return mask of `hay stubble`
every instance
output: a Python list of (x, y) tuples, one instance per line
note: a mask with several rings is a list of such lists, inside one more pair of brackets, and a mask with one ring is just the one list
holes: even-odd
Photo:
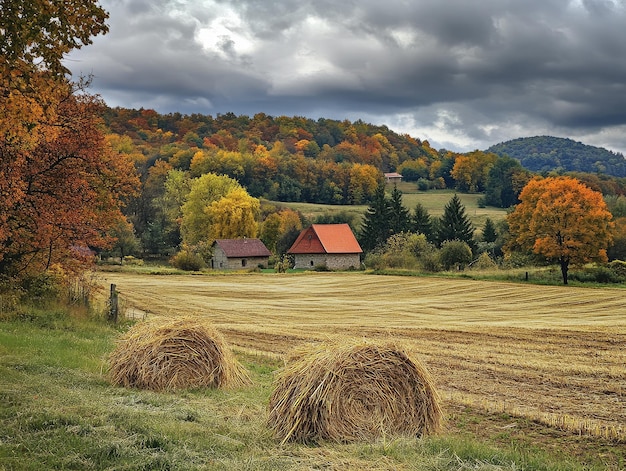
[(515, 414), (576, 432), (596, 434), (626, 440), (626, 319), (623, 290), (552, 287), (455, 279), (369, 276), (358, 273), (348, 274), (317, 273), (302, 275), (249, 274), (199, 277), (165, 277), (124, 274), (106, 274), (107, 282), (116, 283), (125, 301), (131, 306), (156, 315), (174, 316), (191, 313), (205, 313), (234, 348), (279, 357), (302, 342), (334, 338), (337, 334), (380, 339), (396, 339), (409, 342), (424, 361), (445, 401)]

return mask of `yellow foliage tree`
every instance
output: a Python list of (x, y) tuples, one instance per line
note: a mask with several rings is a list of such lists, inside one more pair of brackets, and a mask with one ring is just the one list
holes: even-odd
[(224, 197), (211, 203), (205, 210), (210, 222), (209, 229), (209, 243), (216, 239), (249, 238), (253, 238), (257, 236), (258, 228), (258, 220), (260, 212), (260, 203), (258, 199), (250, 196), (244, 188), (240, 187), (235, 187), (228, 192)]
[(367, 164), (362, 164), (356, 163), (350, 168), (349, 179), (349, 191), (350, 199), (353, 204), (361, 204), (368, 200), (375, 192), (382, 177), (380, 171), (374, 166)]
[(457, 188), (461, 191), (475, 192), (483, 190), (490, 170), (498, 158), (496, 154), (475, 151), (464, 155), (460, 155), (456, 157), (454, 165), (451, 171), (452, 177), (456, 180)]
[(210, 227), (212, 223), (211, 218), (207, 209), (211, 204), (221, 199), (235, 189), (242, 189), (241, 185), (235, 180), (226, 176), (207, 173), (191, 181), (191, 188), (182, 207), (182, 216), (181, 233), (184, 245), (193, 246), (201, 242), (207, 242), (210, 233), (212, 233)]
[(507, 218), (511, 237), (504, 249), (508, 252), (519, 250), (527, 250), (544, 256), (549, 260), (559, 262), (564, 284), (568, 284), (568, 269), (570, 265), (578, 265), (595, 261), (607, 261), (606, 249), (611, 245), (613, 224), (612, 217), (600, 193), (592, 190), (576, 179), (567, 177), (553, 177), (531, 180), (524, 188), (519, 197), (521, 202)]
[(292, 230), (302, 230), (302, 224), (299, 213), (295, 211), (287, 208), (268, 215), (261, 225), (261, 237), (268, 249), (275, 253), (277, 252), (277, 245), (279, 240), (288, 232)]

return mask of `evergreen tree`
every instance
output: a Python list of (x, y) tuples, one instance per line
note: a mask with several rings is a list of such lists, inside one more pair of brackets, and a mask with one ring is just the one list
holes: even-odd
[(474, 248), (473, 237), (474, 229), (465, 212), (465, 208), (456, 193), (447, 204), (444, 209), (444, 213), (440, 219), (437, 237), (437, 242), (441, 245), (444, 241), (451, 240), (459, 240), (467, 243), (470, 247)]
[(394, 234), (398, 234), (402, 232), (408, 232), (411, 228), (411, 219), (409, 211), (406, 207), (403, 206), (402, 199), (402, 192), (394, 185), (389, 202), (389, 227), (390, 235)]
[(390, 207), (389, 202), (385, 195), (385, 186), (382, 181), (377, 188), (373, 197), (372, 201), (365, 214), (359, 238), (359, 242), (364, 252), (369, 252), (384, 244), (390, 235)]
[(498, 236), (495, 226), (493, 222), (490, 218), (487, 218), (484, 226), (482, 232), (482, 241), (489, 243), (495, 242)]
[(424, 234), (428, 240), (432, 242), (433, 230), (433, 226), (430, 215), (426, 209), (422, 204), (418, 202), (415, 206), (412, 221), (412, 230), (417, 233)]

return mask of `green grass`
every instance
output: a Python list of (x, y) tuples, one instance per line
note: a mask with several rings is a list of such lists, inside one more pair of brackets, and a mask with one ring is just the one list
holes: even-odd
[[(417, 190), (416, 183), (401, 183), (398, 187), (403, 193), (403, 205), (412, 212), (418, 202), (422, 204), (432, 217), (440, 217), (443, 213), (445, 206), (456, 192), (452, 190), (432, 190), (421, 192)], [(300, 212), (312, 221), (318, 216), (338, 214), (342, 212), (354, 217), (359, 224), (369, 205), (327, 205), (311, 203), (287, 202), (274, 203)], [(506, 209), (491, 207), (480, 208), (479, 201), (484, 195), (480, 194), (469, 194), (457, 193), (466, 210), (467, 216), (477, 229), (481, 229), (488, 217), (496, 222), (505, 218), (507, 213)]]
[[(263, 357), (238, 354), (239, 358), (249, 370), (254, 382), (253, 386), (232, 391), (204, 390), (159, 393), (113, 387), (106, 381), (106, 356), (123, 327), (114, 327), (89, 319), (79, 319), (39, 310), (27, 318), (0, 321), (0, 470), (86, 469), (105, 470), (192, 470), (391, 469), (446, 470), (592, 469), (550, 454), (522, 442), (502, 445), (494, 440), (480, 440), (455, 425), (450, 433), (425, 439), (389, 438), (373, 443), (344, 445), (326, 444), (311, 446), (292, 444), (280, 446), (265, 426), (266, 406), (271, 390), (273, 374), (280, 363)], [(465, 422), (477, 420), (466, 411)]]
[(481, 208), (478, 201), (485, 196), (482, 194), (475, 194), (459, 193), (452, 190), (431, 190), (423, 192), (417, 190), (416, 184), (404, 182), (397, 187), (403, 192), (403, 202), (405, 206), (412, 211), (418, 203), (422, 204), (432, 217), (440, 217), (443, 213), (445, 206), (453, 196), (456, 193), (464, 206), (468, 217), (477, 229), (481, 229), (487, 218), (491, 218), (495, 222), (504, 219), (507, 213), (506, 209), (491, 207), (487, 207)]

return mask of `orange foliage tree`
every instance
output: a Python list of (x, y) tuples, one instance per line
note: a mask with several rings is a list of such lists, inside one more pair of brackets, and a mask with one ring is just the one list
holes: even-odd
[(568, 269), (570, 265), (578, 265), (590, 262), (607, 260), (606, 250), (611, 245), (613, 224), (612, 217), (600, 193), (592, 190), (577, 180), (569, 177), (552, 177), (543, 179), (533, 179), (523, 189), (519, 197), (521, 202), (507, 218), (511, 237), (504, 249), (508, 252), (519, 250), (528, 250), (559, 263), (564, 284), (568, 284)]
[(461, 191), (467, 191), (471, 193), (484, 190), (485, 184), (488, 177), (489, 171), (498, 158), (496, 154), (479, 151), (475, 151), (466, 154), (457, 156), (453, 167), (451, 171), (451, 176), (455, 179), (457, 188)]
[[(132, 161), (123, 154), (115, 153), (107, 146), (96, 117), (101, 105), (93, 97), (68, 95), (57, 104), (57, 118), (53, 124), (37, 124), (42, 128), (55, 128), (43, 133), (32, 148), (15, 147), (5, 141), (0, 142), (3, 176), (0, 190), (4, 200), (3, 215), (0, 224), (0, 272), (10, 276), (44, 271), (54, 264), (60, 264), (68, 268), (79, 268), (91, 248), (106, 248), (112, 241), (105, 236), (106, 232), (123, 218), (120, 210), (122, 197), (136, 190), (139, 184)], [(15, 190), (10, 198), (3, 197), (13, 189)]]
[(2, 3), (0, 19), (0, 202), (0, 274), (13, 278), (43, 272), (54, 264), (79, 269), (90, 254), (90, 248), (105, 247), (110, 241), (105, 234), (122, 216), (120, 209), (122, 197), (139, 186), (132, 162), (120, 154), (112, 151), (101, 131), (99, 117), (104, 106), (99, 100), (84, 93), (86, 82), (72, 83), (66, 78), (67, 71), (62, 64), (63, 57), (71, 50), (90, 43), (92, 36), (106, 32), (106, 14), (95, 1), (83, 0), (14, 0)]

